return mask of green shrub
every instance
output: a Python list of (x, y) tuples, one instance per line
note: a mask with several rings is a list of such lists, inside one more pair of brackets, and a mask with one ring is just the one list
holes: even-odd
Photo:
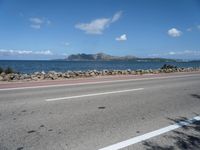
[(0, 74), (4, 71), (3, 68), (0, 67)]
[(177, 66), (169, 65), (165, 64), (160, 68), (163, 69), (177, 69)]
[(14, 70), (12, 68), (8, 67), (3, 71), (7, 74), (12, 73), (14, 73)]

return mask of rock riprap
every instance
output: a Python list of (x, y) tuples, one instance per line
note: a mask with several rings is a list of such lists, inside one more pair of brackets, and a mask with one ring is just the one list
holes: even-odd
[(31, 74), (13, 73), (5, 74), (7, 73), (3, 72), (0, 74), (0, 81), (18, 81), (20, 80), (25, 81), (29, 81), (48, 80), (59, 80), (63, 79), (82, 78), (92, 77), (101, 76), (120, 75), (134, 75), (153, 74), (165, 73), (180, 72), (187, 72), (200, 71), (200, 68), (191, 68), (193, 67), (187, 68), (179, 68), (175, 66), (169, 65), (164, 65), (161, 69), (157, 69), (151, 70), (153, 69), (141, 70), (143, 69), (133, 70), (129, 69), (125, 70), (103, 70), (99, 71), (97, 70), (79, 71), (75, 71), (57, 72), (53, 71), (45, 72), (44, 71), (40, 72), (35, 72)]

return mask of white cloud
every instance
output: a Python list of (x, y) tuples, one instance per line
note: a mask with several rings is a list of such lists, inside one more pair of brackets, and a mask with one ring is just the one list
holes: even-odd
[(35, 29), (39, 29), (44, 25), (50, 25), (51, 23), (51, 21), (47, 19), (43, 18), (43, 19), (36, 17), (32, 17), (34, 18), (29, 18), (30, 24), (31, 22), (30, 27)]
[(41, 25), (39, 24), (31, 24), (30, 27), (36, 29), (40, 29), (41, 27)]
[(0, 49), (0, 55), (5, 55), (7, 56), (12, 55), (53, 55), (53, 54), (50, 50), (38, 51), (24, 50), (14, 50)]
[(199, 51), (197, 50), (185, 50), (181, 51), (171, 51), (163, 53), (152, 54), (148, 56), (153, 57), (158, 57), (173, 58), (181, 58), (188, 59), (186, 58), (193, 59), (199, 59), (200, 57), (200, 49)]
[(168, 35), (174, 37), (178, 37), (182, 35), (182, 32), (179, 30), (175, 28), (170, 29), (168, 31)]
[(200, 30), (200, 25), (197, 25), (190, 27), (186, 29), (186, 31), (191, 32), (191, 31)]
[(107, 27), (109, 26), (110, 19), (104, 18), (100, 19), (98, 19), (94, 20), (89, 23), (85, 23), (77, 24), (75, 27), (79, 29), (84, 31), (89, 34), (102, 34), (103, 30)]
[(126, 41), (127, 39), (127, 38), (126, 34), (125, 34), (121, 35), (121, 36), (116, 38), (117, 41)]
[(120, 12), (115, 13), (111, 21), (111, 22), (115, 22), (120, 19), (122, 15), (122, 11), (118, 11)]
[(64, 46), (69, 46), (71, 44), (68, 42), (63, 42), (59, 43), (62, 44)]
[(175, 55), (177, 53), (172, 51), (167, 54), (171, 55)]
[(46, 55), (53, 55), (53, 54), (50, 50), (46, 50), (44, 51), (39, 51), (33, 52), (33, 54), (37, 54)]
[(192, 27), (185, 29), (189, 32), (193, 31), (192, 30)]
[(80, 23), (75, 25), (75, 28), (85, 31), (85, 33), (90, 34), (102, 34), (105, 29), (111, 25), (109, 24), (111, 24), (117, 21), (121, 17), (122, 13), (121, 11), (119, 12), (118, 12), (115, 14), (114, 15), (112, 18), (101, 18), (90, 21), (92, 22), (86, 23)]
[(191, 55), (200, 56), (200, 51), (184, 50), (186, 51), (178, 51), (174, 52), (176, 51), (172, 51), (168, 53), (166, 54), (168, 55)]
[(44, 21), (41, 19), (36, 17), (34, 18), (30, 18), (29, 21), (34, 24), (42, 24)]

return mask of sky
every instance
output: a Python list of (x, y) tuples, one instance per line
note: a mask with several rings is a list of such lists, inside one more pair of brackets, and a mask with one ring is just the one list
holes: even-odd
[(16, 60), (20, 59), (27, 60), (49, 59), (64, 58), (70, 54), (85, 53), (92, 54), (101, 52), (112, 55), (120, 56), (131, 55), (139, 57), (156, 57), (182, 59), (200, 59), (200, 0), (0, 0), (0, 60), (7, 59), (12, 59)]

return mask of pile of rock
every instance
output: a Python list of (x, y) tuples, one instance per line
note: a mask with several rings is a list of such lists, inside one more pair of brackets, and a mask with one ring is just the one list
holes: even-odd
[(144, 70), (138, 69), (140, 70), (133, 70), (129, 69), (125, 70), (105, 70), (99, 71), (95, 70), (81, 71), (74, 71), (60, 72), (50, 71), (46, 73), (44, 71), (40, 72), (35, 72), (31, 74), (11, 73), (7, 74), (3, 72), (0, 75), (0, 81), (17, 81), (21, 80), (28, 81), (49, 80), (59, 80), (63, 79), (80, 78), (93, 77), (100, 76), (119, 75), (134, 75), (153, 74), (163, 73), (180, 72), (185, 72), (200, 71), (200, 68), (179, 68), (175, 66), (168, 65), (164, 65), (161, 69), (151, 70), (153, 69)]

